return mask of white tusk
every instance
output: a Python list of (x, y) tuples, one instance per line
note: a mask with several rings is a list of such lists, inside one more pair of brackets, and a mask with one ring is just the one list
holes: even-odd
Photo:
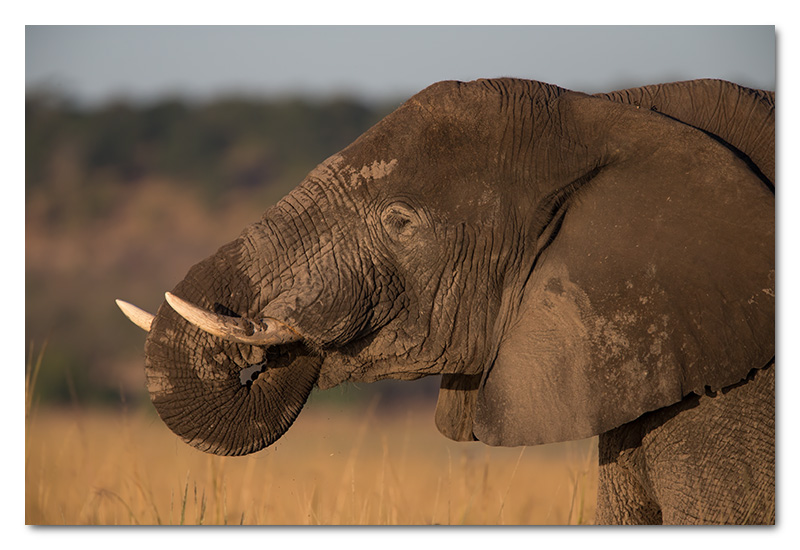
[(275, 319), (267, 318), (257, 321), (245, 318), (221, 315), (204, 310), (168, 292), (165, 295), (167, 301), (172, 308), (186, 320), (204, 331), (229, 341), (245, 344), (268, 346), (288, 343), (300, 340), (300, 336), (287, 325)]
[(116, 303), (123, 313), (136, 325), (149, 333), (154, 316), (153, 315), (125, 301), (117, 299)]

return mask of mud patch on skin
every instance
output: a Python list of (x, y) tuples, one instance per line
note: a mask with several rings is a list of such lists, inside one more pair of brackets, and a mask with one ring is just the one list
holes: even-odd
[(170, 382), (168, 374), (163, 372), (157, 372), (151, 369), (151, 370), (147, 372), (147, 388), (150, 393), (156, 396), (168, 395), (174, 393), (175, 389), (174, 385)]
[(394, 171), (398, 163), (397, 158), (388, 160), (381, 159), (357, 168), (349, 165), (341, 155), (335, 154), (314, 169), (309, 176), (321, 179), (329, 179), (333, 176), (344, 185), (345, 190), (351, 191), (368, 182), (384, 178)]
[(602, 317), (596, 317), (594, 325), (594, 329), (592, 333), (596, 344), (600, 347), (603, 357), (607, 360), (613, 358), (622, 358), (630, 347), (630, 343), (628, 339), (625, 335), (627, 333), (626, 326), (630, 324), (629, 320), (623, 321), (618, 318), (612, 321), (607, 320)]
[(556, 295), (561, 296), (565, 293), (561, 280), (557, 278), (550, 278), (545, 286), (545, 290)]
[(397, 159), (392, 159), (391, 161), (387, 162), (383, 160), (375, 160), (372, 164), (363, 166), (358, 173), (363, 179), (370, 180), (379, 179), (388, 175), (393, 171), (397, 164)]
[(225, 381), (229, 376), (228, 371), (221, 368), (219, 368), (225, 365), (225, 361), (215, 357), (216, 364), (206, 363), (201, 363), (197, 364), (194, 370), (199, 378), (206, 381)]
[(774, 301), (775, 295), (774, 284), (775, 274), (775, 270), (770, 270), (768, 274), (768, 279), (769, 285), (767, 288), (763, 288), (758, 292), (754, 293), (747, 301), (747, 305), (753, 305), (758, 303), (764, 299), (764, 295), (770, 298)]
[(564, 346), (574, 351), (584, 348), (570, 360), (587, 363), (585, 368), (606, 380), (611, 386), (632, 383), (636, 385), (674, 369), (676, 360), (671, 345), (671, 318), (657, 309), (664, 300), (666, 293), (656, 279), (656, 270), (650, 265), (641, 281), (625, 280), (613, 294), (600, 295), (611, 307), (593, 302), (579, 284), (571, 280), (568, 270), (563, 266), (550, 266), (542, 287), (541, 303), (548, 311), (547, 318), (552, 327), (564, 334)]

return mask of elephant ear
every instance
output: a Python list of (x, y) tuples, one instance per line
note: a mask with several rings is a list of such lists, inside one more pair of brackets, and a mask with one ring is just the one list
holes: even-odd
[(455, 441), (476, 441), (473, 430), (478, 391), (482, 376), (481, 374), (466, 375), (462, 374), (443, 374), (438, 397), (435, 418), (435, 423), (440, 433)]
[(531, 445), (584, 438), (608, 431), (649, 411), (673, 404), (692, 392), (714, 391), (744, 379), (751, 369), (765, 366), (774, 355), (774, 194), (736, 155), (703, 133), (684, 126), (683, 135), (692, 157), (675, 158), (668, 150), (645, 160), (608, 165), (563, 205), (554, 237), (541, 253), (522, 288), (522, 296), (502, 335), (495, 360), (486, 368), (475, 396), (473, 433), (480, 440), (491, 445)]
[(754, 172), (761, 175), (774, 188), (775, 180), (775, 92), (747, 88), (727, 81), (713, 79), (700, 79), (696, 80), (653, 85), (594, 95), (615, 102), (633, 105), (637, 108), (654, 111), (708, 133), (733, 150), (750, 165)]

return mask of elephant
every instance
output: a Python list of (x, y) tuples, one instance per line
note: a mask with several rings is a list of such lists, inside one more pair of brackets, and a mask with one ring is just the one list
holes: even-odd
[(198, 264), (166, 296), (155, 315), (118, 300), (123, 312), (146, 331), (145, 368), (150, 400), (169, 429), (201, 451), (223, 455), (251, 454), (275, 442), (294, 422), (314, 386), (324, 390), (347, 381), (407, 380), (442, 375), (434, 421), (442, 435), (457, 441), (479, 441), (492, 446), (529, 446), (599, 436), (598, 524), (775, 524), (774, 382), (775, 331), (774, 93), (707, 78), (592, 95), (533, 80), (499, 78), (438, 82), (417, 93), (340, 152), (321, 162), (298, 186), (235, 239)]

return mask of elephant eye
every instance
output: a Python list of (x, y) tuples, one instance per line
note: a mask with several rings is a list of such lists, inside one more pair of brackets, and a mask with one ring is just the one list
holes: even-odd
[(419, 215), (415, 209), (409, 205), (403, 202), (395, 202), (385, 207), (381, 215), (381, 222), (384, 228), (391, 238), (395, 240), (405, 240), (412, 236), (420, 226), (421, 220)]

